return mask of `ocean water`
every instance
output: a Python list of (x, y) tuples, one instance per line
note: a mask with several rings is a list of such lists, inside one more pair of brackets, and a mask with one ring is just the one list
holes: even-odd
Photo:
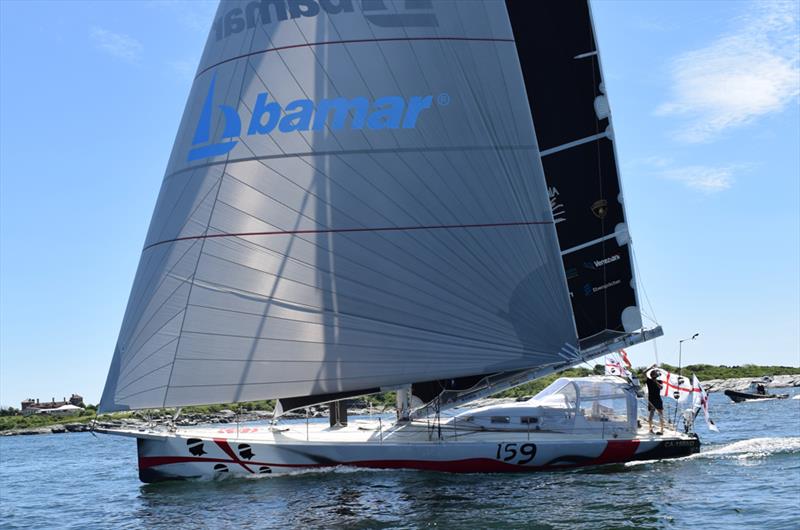
[[(415, 471), (338, 469), (256, 479), (237, 479), (215, 482), (181, 482), (144, 485), (137, 479), (135, 442), (130, 439), (85, 433), (0, 438), (0, 528), (428, 528), (519, 528), (544, 529), (653, 528), (689, 528), (800, 529), (800, 399), (734, 404), (721, 394), (711, 395), (711, 410), (722, 433), (708, 433), (701, 419), (698, 431), (704, 444), (701, 453), (683, 459), (614, 465), (580, 470), (513, 475), (455, 475)], [(800, 389), (791, 389), (792, 395), (800, 395)]]

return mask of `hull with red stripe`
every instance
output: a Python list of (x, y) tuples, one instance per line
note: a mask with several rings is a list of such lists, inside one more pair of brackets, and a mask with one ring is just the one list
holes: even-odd
[(285, 473), (299, 470), (343, 466), (393, 469), (397, 468), (459, 473), (517, 473), (686, 456), (699, 451), (699, 439), (691, 436), (649, 437), (620, 440), (555, 439), (551, 437), (522, 436), (509, 433), (506, 438), (493, 441), (433, 441), (386, 443), (371, 441), (365, 443), (295, 442), (262, 441), (245, 437), (219, 437), (211, 438), (193, 437), (189, 434), (138, 437), (139, 475), (143, 482), (196, 478), (213, 479), (235, 476), (250, 476)]

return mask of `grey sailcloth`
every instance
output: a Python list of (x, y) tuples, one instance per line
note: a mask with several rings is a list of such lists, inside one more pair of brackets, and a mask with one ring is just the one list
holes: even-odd
[(219, 7), (178, 132), (137, 271), (100, 406), (103, 411), (215, 403), (348, 392), (441, 378), (550, 365), (576, 355), (577, 338), (551, 211), (523, 80), (505, 3), (492, 1), (279, 0), (222, 3)]

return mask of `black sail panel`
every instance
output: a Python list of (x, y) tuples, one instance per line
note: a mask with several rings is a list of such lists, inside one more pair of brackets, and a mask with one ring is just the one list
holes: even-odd
[(616, 161), (609, 107), (605, 92), (589, 7), (586, 0), (551, 2), (527, 2), (508, 0), (507, 5), (522, 69), (554, 215), (581, 349), (587, 348), (641, 328), (641, 316), (638, 308), (624, 207)]

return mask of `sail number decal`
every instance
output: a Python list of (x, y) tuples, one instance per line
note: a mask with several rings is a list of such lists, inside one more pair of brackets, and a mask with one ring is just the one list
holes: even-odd
[(536, 445), (532, 443), (499, 443), (497, 446), (496, 459), (520, 465), (528, 464), (534, 459), (536, 452)]

